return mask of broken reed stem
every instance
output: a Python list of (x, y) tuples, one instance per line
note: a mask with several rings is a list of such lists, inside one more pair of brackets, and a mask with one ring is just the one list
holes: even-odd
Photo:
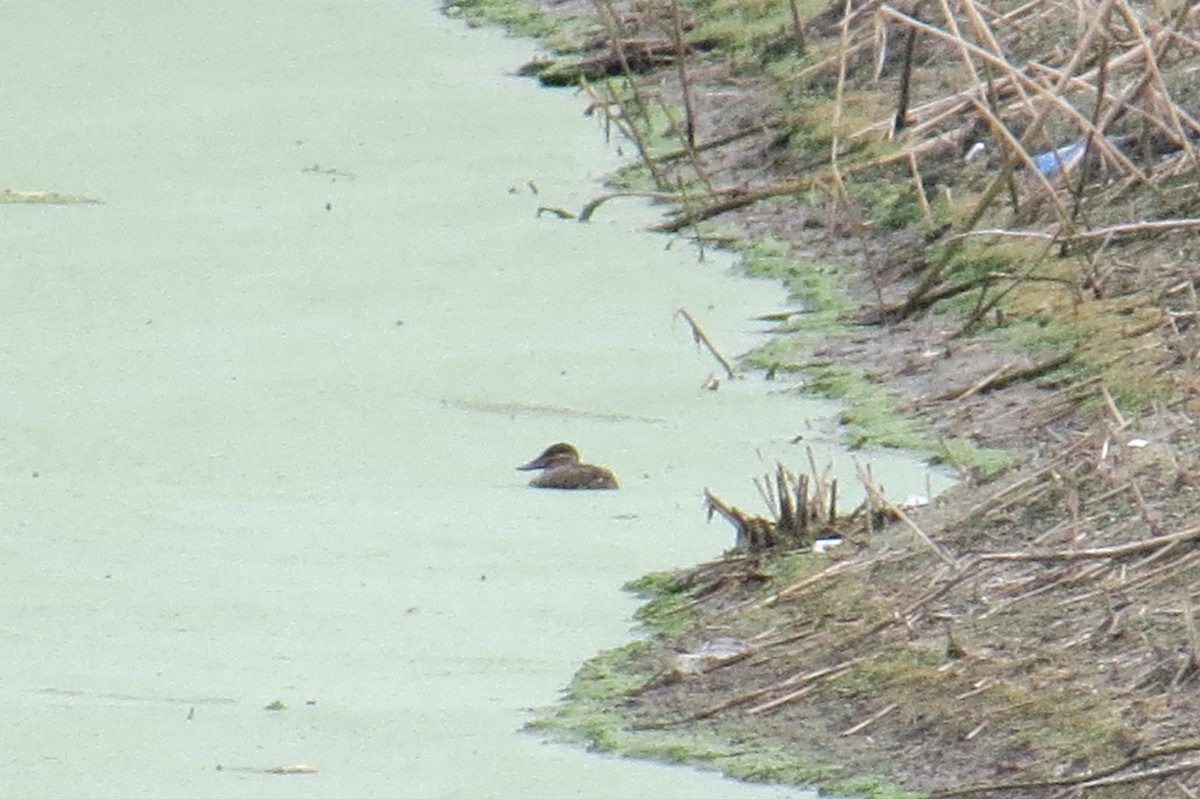
[(1053, 475), (1082, 450), (1094, 444), (1095, 436), (1084, 435), (1039, 468), (1004, 486), (947, 526), (959, 526), (973, 523), (989, 513), (1000, 512), (1016, 504), (1030, 501), (1039, 494), (1047, 490), (1050, 483), (1045, 479)]
[(1200, 539), (1200, 526), (1185, 531), (1120, 545), (1082, 550), (1069, 550), (1053, 552), (1017, 552), (979, 553), (978, 558), (983, 561), (1023, 561), (1044, 562), (1071, 561), (1120, 557), (1156, 549), (1182, 542)]
[(1193, 671), (1200, 667), (1200, 636), (1197, 632), (1191, 598), (1188, 591), (1184, 591), (1183, 600), (1183, 618), (1188, 645), (1188, 665)]
[[(777, 463), (775, 474), (754, 478), (753, 482), (764, 504), (768, 507), (771, 518), (750, 515), (724, 501), (706, 488), (704, 492), (708, 519), (718, 514), (736, 528), (736, 548), (756, 553), (780, 549), (795, 550), (811, 548), (823, 528), (816, 527), (826, 515), (831, 528), (836, 521), (837, 505), (837, 479), (826, 482), (815, 470), (815, 459), (810, 449), (809, 456), (813, 466), (816, 489), (810, 492), (810, 475), (795, 476), (783, 463)], [(854, 516), (845, 522), (852, 525)]]
[(1200, 766), (1195, 760), (1155, 769), (1139, 770), (1129, 774), (1116, 776), (1132, 767), (1157, 758), (1192, 752), (1200, 749), (1200, 740), (1191, 738), (1143, 749), (1128, 759), (1110, 767), (1054, 779), (985, 783), (932, 791), (929, 795), (931, 799), (945, 799), (982, 793), (1036, 789), (1040, 788), (1078, 786), (1096, 787), (1157, 778), (1181, 770), (1193, 770)]
[(746, 715), (756, 715), (773, 710), (781, 706), (802, 698), (817, 688), (817, 681), (825, 679), (834, 679), (848, 672), (854, 664), (858, 662), (861, 658), (856, 658), (831, 667), (791, 677), (766, 689), (765, 693), (800, 683), (805, 683), (800, 688), (747, 709)]
[[(1200, 561), (1200, 554), (1193, 553), (1184, 555), (1153, 570), (1121, 584), (1121, 591), (1144, 591), (1167, 579), (1175, 579), (1177, 575), (1197, 565)], [(1062, 603), (1065, 606), (1094, 602), (1097, 598), (1107, 593), (1107, 589), (1103, 588), (1080, 594)], [(1171, 544), (1139, 562), (1136, 566), (1143, 566), (1174, 548)]]
[(862, 568), (862, 564), (855, 564), (851, 561), (839, 561), (818, 573), (798, 582), (788, 586), (756, 603), (753, 609), (760, 609), (769, 607), (784, 599), (789, 598), (818, 583), (852, 568)]
[(891, 703), (876, 713), (864, 720), (843, 731), (838, 735), (841, 737), (848, 737), (860, 732), (868, 727), (872, 724), (899, 708), (899, 703)]
[(605, 83), (611, 98), (621, 109), (622, 115), (628, 122), (621, 128), (637, 148), (640, 157), (655, 181), (655, 185), (661, 189), (666, 189), (668, 185), (659, 167), (652, 157), (635, 120), (649, 121), (650, 117), (647, 107), (628, 61), (622, 41), (620, 18), (609, 0), (593, 0), (593, 5), (603, 25), (626, 81), (635, 114), (630, 114), (626, 103), (612, 91), (611, 86), (606, 79)]
[(796, 44), (796, 56), (804, 56), (806, 49), (806, 43), (803, 23), (800, 12), (798, 0), (789, 0), (791, 14), (793, 27), (793, 34)]
[(800, 520), (801, 529), (807, 529), (810, 521), (810, 515), (811, 509), (809, 499), (810, 495), (809, 490), (809, 475), (803, 474), (797, 478), (797, 494), (800, 499)]
[(845, 0), (840, 28), (840, 36), (838, 48), (838, 76), (835, 91), (835, 100), (833, 114), (830, 160), (831, 167), (836, 171), (840, 144), (839, 130), (843, 111), (849, 42), (850, 20), (854, 8), (852, 0)]
[(682, 308), (676, 312), (676, 316), (680, 316), (688, 323), (691, 328), (694, 341), (699, 344), (703, 344), (720, 364), (730, 379), (735, 377), (734, 369), (730, 363), (717, 349), (703, 330), (689, 312)]
[(856, 461), (855, 465), (859, 480), (867, 493), (872, 508), (885, 511), (903, 523), (947, 565), (956, 570), (961, 569), (961, 564), (946, 549), (936, 542), (926, 533), (901, 509), (888, 500), (872, 481), (862, 465)]
[(783, 705), (800, 699), (812, 692), (817, 687), (813, 684), (809, 684), (784, 695), (759, 704), (747, 709), (746, 715), (757, 715), (761, 713), (767, 712)]
[(1120, 775), (1098, 779), (1088, 780), (1079, 784), (1081, 788), (1103, 787), (1140, 782), (1146, 782), (1177, 774), (1200, 770), (1200, 760), (1192, 760), (1152, 769), (1142, 770), (1132, 774)]
[(1120, 411), (1114, 399), (1106, 386), (1100, 385), (1100, 391), (1105, 407), (1110, 414), (1116, 426), (1117, 430), (1124, 430), (1129, 424)]
[[(1042, 149), (1043, 129), (1064, 120), (1084, 137), (1088, 149), (1143, 183), (1152, 179), (1104, 134), (1113, 122), (1125, 115), (1144, 120), (1155, 134), (1174, 142), (1195, 162), (1199, 157), (1192, 138), (1200, 123), (1169, 95), (1164, 58), (1169, 55), (1175, 63), (1200, 47), (1187, 33), (1184, 7), (1172, 18), (1150, 28), (1121, 0), (1104, 0), (1087, 9), (1087, 21), (1064, 66), (1056, 68), (1034, 61), (1026, 65), (1004, 50), (1004, 39), (1024, 38), (1043, 13), (1035, 1), (1001, 15), (972, 1), (956, 11), (944, 0), (935, 24), (924, 22), (918, 8), (852, 4), (846, 0), (841, 12), (838, 50), (815, 69), (837, 69), (833, 133), (828, 167), (805, 179), (767, 187), (742, 186), (705, 193), (707, 207), (686, 208), (687, 197), (661, 195), (686, 205), (672, 219), (653, 228), (673, 233), (716, 215), (774, 197), (819, 187), (830, 196), (834, 222), (847, 197), (840, 178), (905, 158), (913, 165), (917, 154), (932, 148), (951, 146), (958, 132), (947, 131), (928, 138), (932, 125), (943, 126), (972, 108), (986, 119), (993, 133), (1003, 141), (1004, 163), (967, 223), (958, 226), (959, 236), (973, 229), (986, 210), (1005, 189), (1017, 199), (1013, 168), (1024, 165), (1029, 180), (1054, 208), (1060, 228), (1050, 239), (1057, 243), (1091, 239), (1113, 231), (1076, 233), (1076, 219), (1084, 218), (1078, 186), (1070, 181), (1074, 200), (1069, 206), (1060, 195), (1059, 181), (1035, 169), (1030, 153)], [(907, 43), (932, 37), (953, 44), (972, 86), (912, 108), (903, 115), (911, 145), (866, 164), (849, 162), (842, 154), (846, 93), (852, 86), (851, 56), (872, 44), (867, 24), (876, 14), (908, 27)], [(643, 93), (633, 77), (619, 33), (622, 21), (610, 0), (594, 0), (630, 86), (626, 95), (628, 118), (620, 127), (635, 144), (660, 187), (669, 187), (657, 161), (651, 161), (640, 131), (645, 114)], [(682, 37), (682, 13), (679, 0), (671, 0), (670, 19), (685, 113), (682, 154), (696, 162), (694, 98), (683, 56), (688, 48)], [(909, 297), (919, 297), (944, 277), (943, 269), (962, 241), (956, 237), (926, 272), (931, 283), (918, 287)], [(851, 140), (871, 132), (885, 132), (896, 125), (896, 111), (890, 119), (849, 135)], [(802, 45), (803, 29), (796, 0), (790, 0), (797, 45)], [(1120, 226), (1116, 232), (1160, 232), (1154, 223)], [(1009, 126), (1014, 113), (1030, 121), (1018, 139)], [(1101, 58), (1096, 53), (1115, 42), (1122, 42), (1123, 52)], [(1131, 85), (1115, 86), (1132, 70), (1141, 68), (1143, 75)], [(1084, 111), (1076, 98), (1082, 91), (1095, 98)], [(1164, 227), (1192, 227), (1200, 220), (1184, 220)], [(899, 315), (904, 316), (918, 309), (909, 301)], [(1173, 43), (1181, 53), (1167, 53)], [(1158, 170), (1159, 179), (1171, 170)]]
[[(914, 184), (914, 191), (920, 205), (923, 219), (928, 221), (933, 219), (933, 211), (926, 192), (916, 156), (910, 153), (908, 160), (909, 168)], [(877, 296), (882, 298), (882, 289), (878, 282), (877, 276), (872, 269), (872, 278)], [(883, 305), (881, 298), (878, 304)]]
[(894, 116), (890, 138), (900, 131), (906, 128), (908, 124), (908, 112), (911, 96), (910, 85), (912, 77), (912, 66), (918, 32), (914, 29), (907, 31), (903, 65), (897, 92), (897, 106)]
[(1200, 218), (1186, 218), (1184, 219), (1166, 219), (1113, 225), (1105, 228), (1095, 229), (1064, 236), (1056, 236), (1054, 240), (1070, 242), (1098, 238), (1105, 238), (1115, 235), (1158, 232), (1181, 229), (1187, 230), (1200, 228)]
[(959, 561), (952, 556), (946, 549), (936, 542), (915, 523), (903, 510), (884, 498), (885, 506), (889, 512), (893, 514), (923, 541), (946, 564), (955, 569), (961, 568)]
[(675, 59), (685, 115), (685, 128), (683, 141), (691, 156), (693, 163), (695, 162), (696, 132), (696, 120), (691, 89), (687, 75), (686, 62), (687, 49), (683, 37), (683, 17), (679, 0), (671, 0), (671, 31), (672, 43), (676, 51)]
[(686, 716), (667, 721), (643, 725), (634, 725), (633, 729), (656, 729), (680, 725), (709, 718), (729, 709), (752, 702), (777, 690), (800, 683), (807, 683), (800, 689), (784, 696), (753, 707), (747, 710), (748, 714), (754, 715), (799, 698), (816, 687), (814, 682), (821, 679), (839, 676), (844, 673), (860, 659), (856, 658), (830, 667), (811, 672), (794, 675), (780, 682), (740, 694), (725, 701), (702, 709)]
[[(1095, 39), (1101, 32), (1097, 24), (1091, 24), (1077, 45), (1058, 83), (1048, 89), (1035, 82), (1003, 57), (921, 21), (884, 4), (880, 9), (881, 14), (955, 44), (991, 66), (1004, 72), (1009, 81), (1023, 93), (1026, 89), (1049, 102), (1036, 112), (1021, 138), (1011, 147), (999, 171), (985, 190), (966, 220), (958, 225), (958, 232), (973, 229), (999, 194), (1009, 183), (1013, 170), (1021, 160), (1030, 163), (1028, 145), (1037, 140), (1049, 119), (1049, 112), (1053, 109), (1062, 111), (1088, 133), (1093, 132), (1090, 120), (1075, 109), (1061, 95), (1078, 65), (1084, 62)], [(920, 297), (941, 279), (943, 269), (959, 250), (958, 242), (951, 242), (940, 257), (927, 271), (928, 278), (909, 296)], [(1057, 202), (1060, 222), (1065, 229), (1070, 230), (1070, 220), (1064, 214), (1061, 201), (1045, 176), (1034, 168), (1031, 173), (1041, 184), (1048, 197)], [(1006, 125), (997, 120), (990, 125), (997, 134), (1013, 138)], [(968, 98), (984, 116), (992, 113), (984, 103)], [(1144, 180), (1145, 176), (1130, 163), (1131, 172)], [(978, 32), (990, 35), (983, 23), (978, 21)], [(1099, 142), (1103, 140), (1103, 126), (1096, 132)], [(1105, 0), (1104, 9), (1109, 8), (1114, 0)], [(1117, 151), (1113, 156), (1119, 161), (1124, 157)]]
[[(1188, 135), (1184, 132), (1178, 108), (1174, 102), (1170, 101), (1170, 94), (1159, 65), (1161, 54), (1165, 52), (1165, 47), (1155, 47), (1147, 36), (1136, 16), (1124, 2), (1117, 4), (1118, 12), (1123, 18), (1128, 28), (1136, 37), (1146, 54), (1144, 63), (1146, 68), (1144, 76), (1155, 84), (1159, 97), (1165, 98), (1166, 114), (1178, 144), (1195, 160), (1195, 154)], [(1171, 37), (1160, 37), (1164, 39), (1169, 42)]]
[(830, 463), (825, 470), (819, 470), (816, 463), (815, 454), (811, 446), (806, 446), (806, 455), (813, 481), (812, 494), (813, 499), (812, 512), (813, 516), (818, 519), (823, 515), (830, 521), (833, 521), (835, 508), (826, 504), (826, 498), (831, 492), (836, 492), (836, 488), (830, 486), (828, 479), (831, 467)]
[[(800, 533), (804, 533), (804, 528), (797, 526), (793, 497), (786, 470), (783, 465), (779, 463), (776, 475), (776, 482), (779, 505), (778, 524), (785, 529)], [(803, 502), (803, 497), (796, 496), (795, 501)]]

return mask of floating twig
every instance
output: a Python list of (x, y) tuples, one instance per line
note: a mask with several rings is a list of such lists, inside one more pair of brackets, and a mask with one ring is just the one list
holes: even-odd
[(681, 308), (676, 312), (676, 316), (681, 316), (691, 327), (694, 341), (705, 346), (725, 370), (730, 380), (736, 376), (731, 364), (716, 348), (700, 326), (686, 309)]
[(305, 775), (318, 773), (318, 769), (313, 766), (304, 764), (271, 766), (267, 767), (243, 766), (225, 766), (218, 764), (215, 770), (225, 772), (266, 774), (273, 775)]

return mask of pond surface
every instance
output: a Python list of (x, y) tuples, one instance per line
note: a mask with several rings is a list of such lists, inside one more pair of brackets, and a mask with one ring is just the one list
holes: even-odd
[[(729, 356), (761, 340), (755, 316), (785, 307), (779, 286), (733, 278), (727, 260), (698, 257), (681, 242), (637, 232), (655, 213), (633, 203), (607, 205), (590, 226), (534, 215), (539, 204), (578, 208), (619, 161), (574, 94), (547, 92), (503, 74), (531, 54), (530, 46), (440, 18), (427, 3), (317, 2), (38, 3), (6, 2), (0, 44), (4, 81), (3, 188), (95, 195), (103, 205), (0, 205), (0, 723), (6, 796), (340, 796), (800, 796), (800, 791), (739, 785), (710, 774), (596, 757), (516, 733), (533, 707), (549, 704), (583, 658), (628, 639), (633, 602), (618, 586), (641, 573), (714, 557), (733, 542), (727, 525), (706, 525), (699, 495), (706, 485), (744, 508), (759, 507), (750, 479), (782, 460), (803, 468), (801, 435), (850, 479), (850, 457), (837, 454), (833, 406), (799, 399), (753, 377), (701, 389), (716, 365), (673, 312), (686, 306)], [(534, 491), (514, 467), (561, 438), (618, 472), (622, 491), (574, 494)], [(925, 490), (925, 469), (912, 460), (874, 461), (894, 495)], [(319, 773), (281, 777), (254, 770), (303, 764)]]

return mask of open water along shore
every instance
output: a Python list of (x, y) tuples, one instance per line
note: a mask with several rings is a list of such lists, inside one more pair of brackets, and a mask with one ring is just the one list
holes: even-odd
[[(0, 390), (0, 660), (8, 793), (26, 796), (577, 796), (742, 797), (798, 794), (645, 763), (596, 758), (517, 734), (531, 707), (549, 705), (583, 659), (626, 638), (634, 603), (618, 587), (637, 574), (716, 556), (731, 543), (728, 529), (703, 523), (701, 489), (719, 484), (733, 500), (753, 501), (749, 479), (780, 460), (801, 461), (800, 434), (825, 458), (837, 452), (833, 406), (799, 399), (749, 377), (701, 389), (716, 366), (673, 313), (687, 307), (729, 356), (760, 341), (757, 317), (787, 303), (779, 286), (732, 276), (729, 262), (638, 231), (651, 212), (628, 204), (589, 226), (535, 216), (538, 204), (578, 205), (619, 162), (576, 98), (504, 74), (529, 55), (528, 45), (464, 27), (421, 5), (187, 2), (151, 10), (128, 4), (11, 2), (0, 35), (8, 120), (1, 133), (7, 189), (98, 199), (89, 203), (3, 205), (0, 342), (6, 378)], [(561, 438), (617, 472), (622, 490), (569, 496), (530, 489), (514, 467)], [(897, 493), (923, 487), (923, 466), (899, 459)]]

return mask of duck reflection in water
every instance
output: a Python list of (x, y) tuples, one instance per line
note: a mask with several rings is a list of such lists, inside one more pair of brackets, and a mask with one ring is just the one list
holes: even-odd
[(537, 458), (517, 468), (524, 471), (542, 470), (542, 473), (530, 481), (530, 485), (543, 488), (566, 489), (589, 489), (598, 490), (618, 488), (618, 483), (612, 472), (604, 467), (582, 463), (577, 449), (569, 443), (561, 442), (547, 447)]

